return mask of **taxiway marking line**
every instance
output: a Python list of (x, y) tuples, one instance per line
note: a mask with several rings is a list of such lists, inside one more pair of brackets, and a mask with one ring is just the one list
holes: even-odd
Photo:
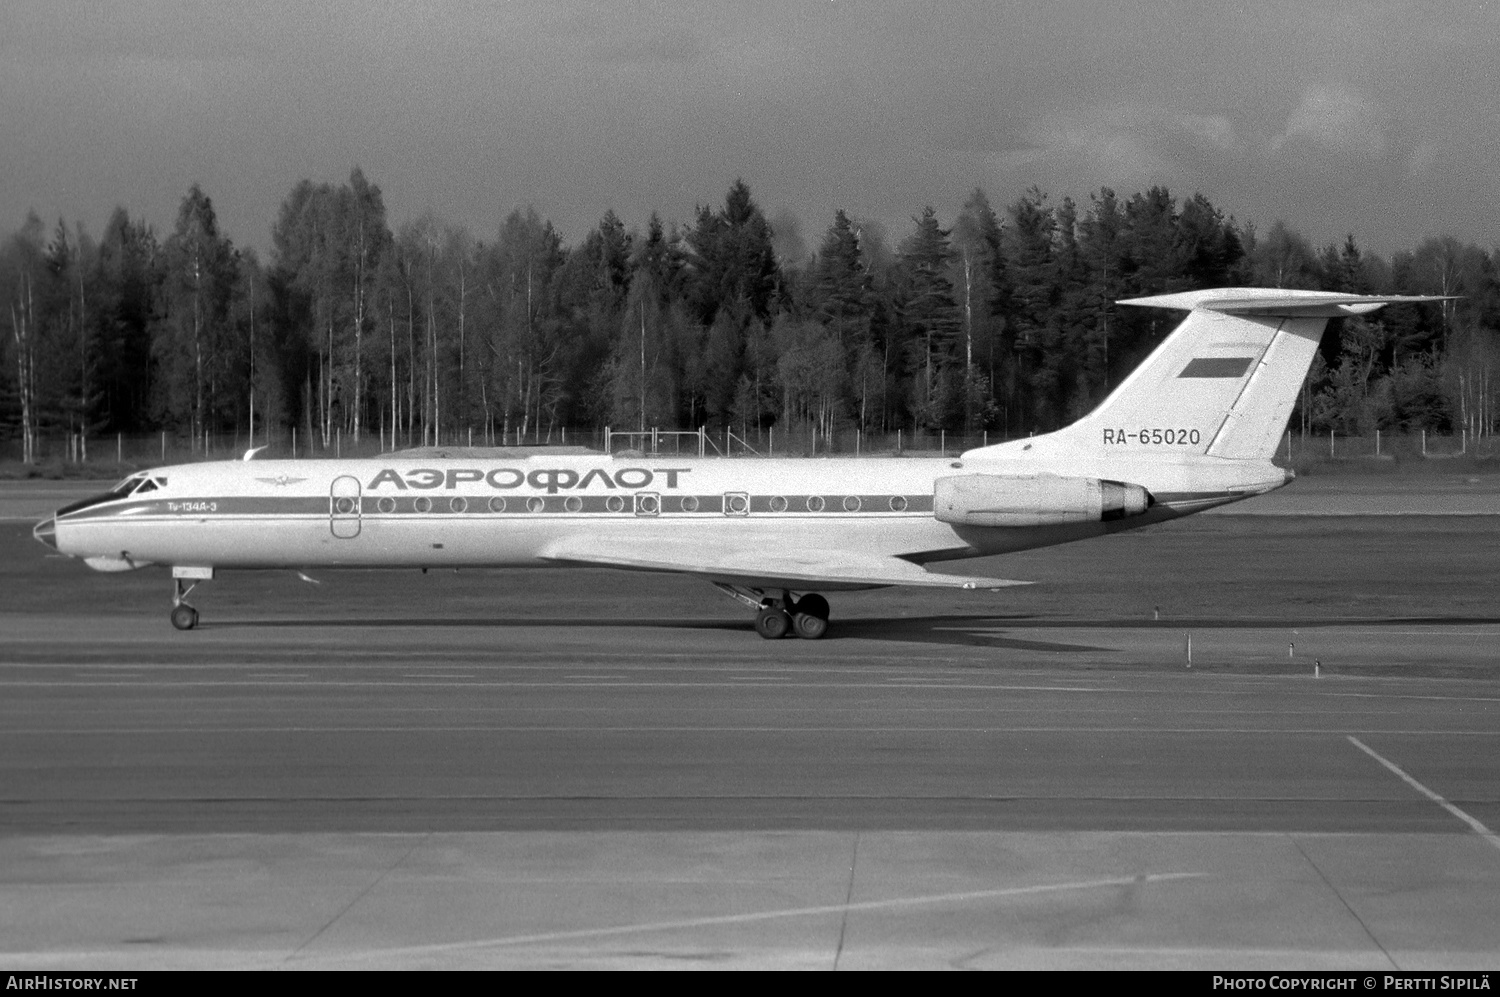
[[(206, 733), (381, 733), (777, 733), (846, 734), (1062, 734), (1292, 735), (1321, 736), (1342, 731), (1330, 731), (1326, 728), (1234, 728), (1200, 727), (1164, 728), (1147, 724), (1133, 727), (1046, 726), (830, 726), (706, 725), (520, 725), (512, 724), (398, 725), (334, 725), (323, 723), (314, 725), (244, 726), (221, 725), (154, 727), (14, 728), (0, 729), (0, 736), (27, 736), (149, 735)], [(1500, 730), (1393, 729), (1361, 732), (1386, 735), (1500, 737)]]
[[(751, 683), (761, 686), (791, 689), (867, 689), (924, 688), (954, 690), (1087, 693), (1114, 692), (1119, 690), (1060, 687), (933, 683), (929, 685), (910, 684), (902, 686), (884, 682), (845, 683), (841, 682), (805, 682), (749, 677), (740, 681), (732, 677), (722, 681), (685, 682), (587, 681), (520, 682), (514, 681), (455, 681), (413, 680), (356, 681), (298, 680), (298, 686), (326, 688), (472, 688), (569, 689), (592, 688), (736, 688)], [(256, 687), (275, 684), (263, 679), (252, 680), (248, 677), (243, 680), (152, 680), (146, 681), (102, 680), (44, 681), (36, 680), (0, 681), (0, 688), (71, 688), (94, 687), (145, 688), (159, 687), (176, 689)]]
[(1206, 872), (1152, 874), (1040, 885), (815, 906), (597, 928), (550, 932), (420, 946), (413, 946), (348, 953), (309, 953), (301, 958), (288, 957), (288, 964), (319, 959), (333, 960), (389, 957), (393, 955), (422, 955), (529, 944), (598, 938), (656, 931), (687, 929), (758, 922), (868, 910), (888, 910), (947, 903), (960, 903), (1061, 892), (1132, 886), (1208, 877)]
[(1415, 779), (1391, 761), (1383, 757), (1354, 736), (1350, 735), (1346, 738), (1355, 746), (1378, 762), (1401, 779), (1411, 787), (1465, 823), (1477, 834), (1500, 850), (1500, 835), (1496, 835), (1481, 822), (1453, 804)]

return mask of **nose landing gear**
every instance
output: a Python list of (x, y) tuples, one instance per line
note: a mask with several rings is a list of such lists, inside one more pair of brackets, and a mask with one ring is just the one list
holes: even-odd
[(183, 631), (194, 629), (198, 625), (199, 617), (197, 610), (186, 602), (186, 598), (201, 580), (211, 579), (213, 575), (213, 567), (206, 568), (175, 566), (173, 570), (174, 586), (173, 607), (170, 614), (170, 620), (173, 627), (178, 630)]
[(170, 618), (173, 627), (181, 631), (191, 630), (197, 626), (199, 617), (195, 608), (185, 602), (186, 597), (196, 586), (196, 582), (187, 583), (181, 578), (175, 578), (174, 583), (175, 590)]
[(765, 595), (763, 591), (714, 582), (715, 587), (728, 596), (757, 611), (754, 625), (756, 630), (764, 639), (773, 640), (792, 634), (805, 639), (814, 640), (822, 638), (828, 630), (830, 610), (827, 600), (819, 594), (809, 593), (795, 600), (790, 591), (783, 590), (781, 599)]

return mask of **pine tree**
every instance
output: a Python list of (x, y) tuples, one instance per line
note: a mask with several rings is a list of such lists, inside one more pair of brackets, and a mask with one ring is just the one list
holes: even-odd
[(852, 346), (867, 340), (872, 306), (872, 278), (865, 265), (860, 249), (858, 237), (845, 211), (839, 210), (820, 247), (813, 269), (809, 295), (814, 313), (832, 332), (836, 341), (842, 345), (847, 341)]
[(955, 348), (962, 334), (962, 321), (949, 274), (952, 257), (949, 231), (940, 227), (934, 209), (928, 206), (915, 221), (917, 230), (902, 244), (899, 263), (900, 311), (908, 346), (911, 371), (917, 375), (913, 393), (913, 413), (919, 423), (933, 428), (948, 425), (958, 400), (959, 383), (954, 371), (960, 361)]
[(166, 372), (162, 408), (169, 417), (188, 423), (195, 449), (205, 430), (215, 387), (215, 361), (225, 329), (237, 268), (232, 242), (220, 234), (212, 202), (195, 183), (180, 205), (175, 230), (163, 246), (165, 311), (155, 339), (155, 353)]

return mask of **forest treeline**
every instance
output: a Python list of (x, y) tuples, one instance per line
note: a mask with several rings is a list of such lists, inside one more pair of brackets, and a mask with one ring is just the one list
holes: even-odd
[(299, 429), (323, 440), (378, 435), (405, 444), (542, 437), (558, 427), (761, 429), (828, 435), (851, 427), (1016, 435), (1055, 428), (1085, 413), (1176, 324), (1179, 314), (1115, 307), (1116, 298), (1231, 285), (1464, 296), (1452, 305), (1386, 309), (1377, 320), (1332, 322), (1292, 421), (1305, 430), (1368, 433), (1378, 428), (1487, 431), (1497, 422), (1490, 391), (1500, 319), (1500, 256), (1450, 238), (1431, 238), (1385, 259), (1346, 241), (1318, 249), (1280, 221), (1263, 233), (1224, 214), (1200, 194), (1181, 202), (1160, 186), (1124, 199), (1106, 187), (1081, 203), (1032, 190), (998, 211), (978, 189), (950, 221), (925, 208), (895, 242), (881, 226), (838, 212), (812, 248), (786, 223), (776, 232), (742, 180), (687, 224), (666, 224), (654, 214), (642, 232), (610, 213), (571, 247), (533, 209), (515, 210), (489, 239), (427, 216), (392, 230), (379, 188), (355, 168), (345, 184), (298, 182), (280, 206), (268, 259), (236, 246), (219, 228), (211, 199), (194, 185), (165, 235), (119, 207), (98, 237), (60, 220), (49, 229), (33, 212), (0, 246), (0, 282), (9, 328), (0, 357), (0, 432), (21, 438), (23, 459), (32, 460), (39, 432), (106, 434), (169, 430), (197, 440), (210, 433)]

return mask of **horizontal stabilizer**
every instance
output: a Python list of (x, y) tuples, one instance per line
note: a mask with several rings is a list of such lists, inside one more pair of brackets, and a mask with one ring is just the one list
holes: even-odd
[(1288, 289), (1220, 288), (1119, 300), (1117, 304), (1190, 311), (1203, 310), (1239, 315), (1309, 318), (1336, 318), (1370, 313), (1388, 304), (1425, 303), (1457, 300), (1452, 296), (1361, 295)]
[(707, 548), (701, 544), (654, 540), (640, 543), (613, 543), (590, 540), (565, 540), (551, 547), (543, 557), (556, 562), (633, 570), (683, 573), (755, 588), (785, 588), (799, 590), (882, 587), (899, 585), (975, 589), (988, 589), (1030, 584), (1014, 580), (939, 574), (897, 557), (856, 553), (851, 551), (803, 549), (793, 552), (772, 552), (757, 548)]

